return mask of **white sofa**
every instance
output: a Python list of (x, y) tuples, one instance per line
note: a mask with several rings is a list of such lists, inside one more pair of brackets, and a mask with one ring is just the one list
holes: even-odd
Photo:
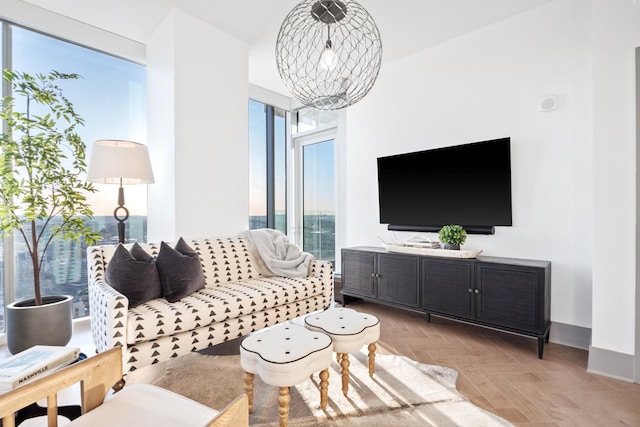
[[(87, 248), (89, 297), (93, 341), (99, 353), (118, 346), (123, 348), (123, 373), (249, 334), (254, 331), (306, 314), (329, 307), (332, 299), (333, 285), (333, 270), (330, 262), (317, 260), (311, 262), (308, 276), (303, 278), (265, 277), (259, 274), (251, 257), (246, 241), (241, 238), (223, 238), (186, 241), (200, 257), (206, 283), (206, 287), (172, 304), (164, 298), (154, 299), (130, 309), (128, 299), (106, 282), (106, 268), (116, 249), (114, 245), (94, 246)], [(160, 244), (141, 244), (150, 255), (157, 256)]]

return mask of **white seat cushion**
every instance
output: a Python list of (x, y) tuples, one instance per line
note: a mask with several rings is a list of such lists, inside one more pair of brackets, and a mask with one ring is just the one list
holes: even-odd
[(195, 329), (199, 327), (235, 318), (302, 300), (325, 293), (323, 279), (316, 277), (294, 278), (274, 277), (262, 277), (231, 283), (225, 283), (215, 286), (208, 286), (174, 303), (170, 303), (164, 298), (155, 299), (142, 304), (128, 311), (127, 330), (127, 343), (132, 344)]
[(277, 325), (268, 329), (255, 333), (244, 339), (241, 345), (241, 364), (244, 371), (258, 375), (267, 384), (280, 387), (289, 387), (300, 383), (309, 378), (311, 374), (328, 368), (332, 361), (332, 341), (330, 337), (324, 334), (307, 330), (301, 326), (288, 323)]
[(166, 427), (187, 426), (199, 427), (206, 426), (219, 412), (182, 396), (156, 386), (145, 384), (133, 384), (128, 386), (108, 399), (100, 406), (68, 424), (73, 427), (142, 426)]
[(354, 310), (346, 308), (331, 308), (319, 313), (315, 313), (310, 315), (305, 318), (305, 325), (307, 329), (314, 331), (322, 332), (329, 335), (333, 340), (333, 351), (339, 353), (349, 353), (357, 351), (364, 345), (377, 342), (380, 335), (380, 323), (378, 318), (372, 315), (358, 312)]

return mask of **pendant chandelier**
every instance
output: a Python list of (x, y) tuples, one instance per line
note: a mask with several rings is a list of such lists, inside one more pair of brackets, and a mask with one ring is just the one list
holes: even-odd
[(307, 106), (321, 110), (334, 110), (344, 108), (361, 100), (371, 89), (378, 75), (382, 57), (382, 45), (379, 30), (369, 13), (357, 2), (348, 0), (303, 0), (289, 13), (282, 24), (276, 41), (276, 61), (279, 73), (286, 87), (295, 99)]

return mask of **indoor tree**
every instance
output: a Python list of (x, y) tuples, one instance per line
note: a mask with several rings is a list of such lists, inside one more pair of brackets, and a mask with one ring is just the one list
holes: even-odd
[(31, 74), (3, 69), (3, 77), (11, 86), (11, 94), (2, 98), (0, 115), (5, 127), (0, 139), (0, 234), (4, 236), (13, 233), (22, 237), (32, 261), (35, 305), (42, 305), (41, 276), (45, 253), (54, 239), (75, 240), (83, 238), (89, 244), (97, 242), (100, 235), (87, 226), (84, 219), (94, 217), (85, 195), (96, 191), (93, 185), (85, 181), (86, 167), (85, 159), (86, 146), (77, 132), (77, 128), (84, 125), (83, 119), (76, 113), (72, 104), (64, 95), (59, 82), (79, 78), (78, 74), (68, 74), (52, 71), (48, 74)]

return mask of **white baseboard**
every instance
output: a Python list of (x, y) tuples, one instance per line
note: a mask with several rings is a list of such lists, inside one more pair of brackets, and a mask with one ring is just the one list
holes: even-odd
[(605, 376), (629, 382), (634, 382), (634, 368), (635, 360), (634, 355), (624, 354), (591, 346), (589, 350), (589, 356), (587, 372)]
[(591, 329), (583, 327), (572, 325), (554, 322), (552, 320), (550, 336), (550, 341), (556, 343), (585, 350), (589, 350), (591, 339)]

